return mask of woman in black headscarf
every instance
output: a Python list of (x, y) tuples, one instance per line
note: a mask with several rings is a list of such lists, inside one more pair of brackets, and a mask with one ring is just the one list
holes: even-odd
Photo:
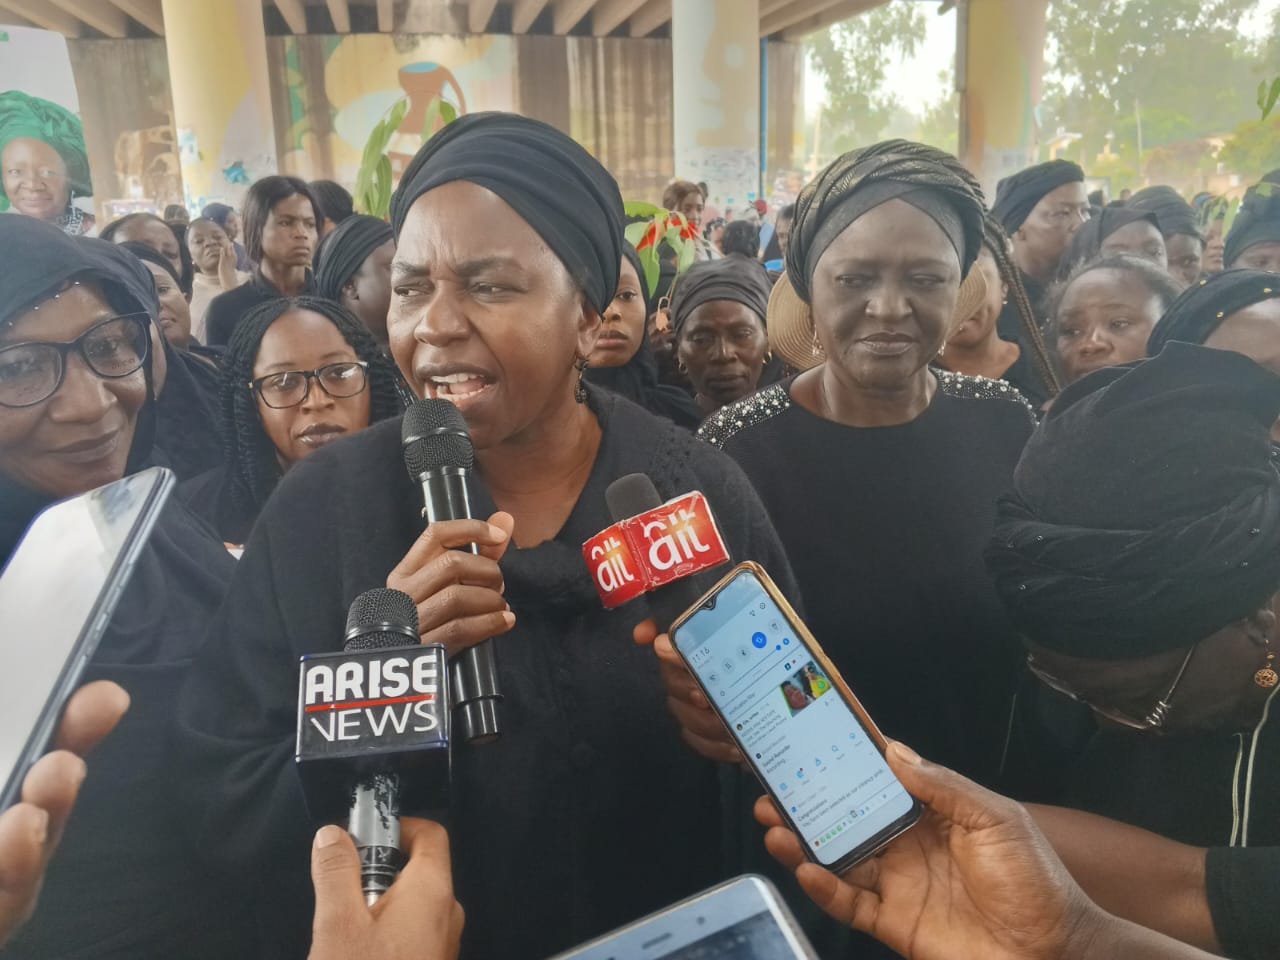
[(236, 329), (222, 363), (220, 433), (224, 440), (226, 463), (185, 484), (182, 494), (194, 512), (208, 521), (225, 543), (242, 546), (261, 510), (287, 470), (330, 443), (404, 411), (396, 368), (356, 317), (340, 305), (319, 298), (301, 297), (271, 301), (254, 309)]
[(770, 356), (765, 320), (771, 287), (762, 263), (736, 256), (694, 265), (676, 280), (671, 305), (671, 320), (675, 342), (675, 355), (681, 371), (690, 379), (698, 412), (704, 417), (755, 392)]
[[(581, 544), (611, 523), (604, 492), (615, 479), (635, 471), (649, 474), (663, 499), (696, 488), (707, 493), (734, 558), (756, 558), (794, 593), (787, 561), (753, 490), (732, 462), (676, 426), (585, 382), (578, 376), (617, 288), (622, 252), (622, 201), (615, 181), (582, 147), (549, 125), (508, 113), (463, 116), (431, 138), (407, 168), (391, 207), (397, 246), (389, 329), (392, 353), (417, 392), (454, 403), (466, 419), (475, 448), (471, 521), (441, 522), (422, 535), (421, 490), (404, 469), (399, 422), (385, 422), (317, 453), (287, 472), (257, 520), (228, 603), (214, 621), (201, 673), (186, 690), (182, 740), (196, 757), (182, 785), (208, 805), (199, 827), (211, 851), (240, 870), (263, 865), (272, 922), (263, 929), (297, 952), (311, 928), (306, 870), (311, 834), (294, 764), (297, 655), (341, 647), (347, 604), (364, 589), (390, 584), (417, 600), (424, 640), (443, 640), (454, 651), (493, 636), (502, 690), (502, 738), (486, 746), (456, 745), (452, 769), (451, 837), (459, 868), (455, 883), (468, 917), (465, 952), (488, 960), (549, 955), (701, 887), (721, 876), (718, 772), (681, 741), (654, 656), (633, 642), (633, 625), (650, 614), (645, 600), (613, 612), (602, 609)], [(444, 547), (479, 542), (479, 557)]]
[(1028, 647), (1028, 666), (1044, 685), (1091, 707), (1101, 723), (1083, 758), (1068, 776), (1076, 806), (1209, 851), (1194, 851), (1183, 877), (1163, 876), (1169, 864), (1188, 860), (1173, 844), (1170, 859), (1137, 855), (1155, 839), (1136, 834), (1134, 848), (1113, 844), (1102, 855), (1094, 824), (1068, 818), (1049, 835), (1071, 866), (1147, 914), (1141, 920), (1235, 957), (1272, 957), (1280, 930), (1269, 900), (1280, 870), (1280, 741), (1274, 726), (1276, 614), (1280, 584), (1280, 480), (1269, 432), (1280, 411), (1280, 379), (1237, 354), (1171, 342), (1157, 358), (1095, 374), (1065, 390), (1026, 449), (999, 517), (987, 557), (997, 588)]
[(686, 393), (678, 388), (659, 383), (658, 364), (646, 330), (647, 320), (653, 309), (646, 282), (643, 266), (633, 246), (624, 240), (618, 290), (603, 315), (599, 338), (590, 356), (584, 380), (618, 394), (654, 413), (686, 428), (694, 429), (702, 419), (696, 406)]
[[(87, 671), (86, 679), (113, 679), (129, 692), (133, 703), (125, 719), (94, 756), (93, 768), (47, 876), (36, 915), (8, 946), (5, 956), (123, 958), (218, 957), (241, 955), (241, 945), (231, 938), (238, 915), (212, 874), (191, 867), (195, 852), (182, 841), (182, 830), (196, 814), (172, 793), (174, 774), (164, 748), (173, 720), (176, 694), (202, 636), (198, 626), (212, 616), (231, 578), (233, 563), (200, 522), (172, 501), (165, 508)], [(157, 420), (150, 332), (157, 309), (152, 279), (138, 259), (102, 240), (72, 239), (55, 227), (25, 218), (0, 216), (0, 369), (6, 372), (0, 379), (0, 559), (7, 561), (35, 514), (53, 502), (122, 478), (149, 463)], [(75, 343), (77, 348), (60, 354), (46, 346)]]
[(1226, 236), (1223, 257), (1225, 269), (1242, 268), (1268, 271), (1274, 273), (1280, 272), (1280, 187), (1269, 183), (1262, 183), (1248, 190)]
[(1104, 256), (1127, 255), (1147, 260), (1162, 270), (1168, 270), (1167, 252), (1156, 214), (1149, 211), (1135, 210), (1127, 206), (1105, 208), (1081, 227), (1075, 234), (1062, 259), (1058, 274), (1059, 280), (1065, 280), (1079, 267)]
[(181, 237), (168, 223), (151, 213), (134, 213), (118, 219), (107, 225), (102, 231), (101, 238), (114, 243), (131, 242), (145, 244), (170, 261), (179, 278), (182, 291), (188, 298), (192, 295), (194, 270), (193, 261), (184, 241), (185, 231)]
[(316, 277), (317, 295), (343, 305), (361, 320), (380, 345), (386, 347), (388, 340), (386, 325), (391, 298), (390, 281), (391, 262), (395, 251), (394, 235), (389, 224), (374, 217), (353, 214), (342, 221), (322, 242), (317, 260)]
[(1165, 242), (1169, 272), (1183, 289), (1200, 280), (1205, 244), (1196, 213), (1183, 197), (1172, 187), (1159, 185), (1142, 189), (1133, 195), (1127, 205), (1129, 209), (1155, 214)]

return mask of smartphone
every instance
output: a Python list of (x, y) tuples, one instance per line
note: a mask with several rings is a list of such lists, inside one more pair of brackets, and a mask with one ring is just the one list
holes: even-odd
[(0, 767), (6, 775), (0, 809), (6, 809), (20, 798), (22, 781), (31, 765), (50, 748), (66, 701), (78, 685), (85, 666), (92, 657), (157, 518), (175, 483), (171, 471), (154, 467), (47, 508), (36, 517), (0, 574)]
[(749, 561), (738, 566), (671, 626), (672, 642), (755, 773), (814, 862), (838, 872), (865, 859), (917, 822), (924, 808), (896, 779), (885, 759), (885, 739), (819, 645), (764, 570)]
[(747, 875), (721, 884), (571, 951), (557, 955), (553, 960), (816, 960), (817, 956), (774, 886), (761, 876)]

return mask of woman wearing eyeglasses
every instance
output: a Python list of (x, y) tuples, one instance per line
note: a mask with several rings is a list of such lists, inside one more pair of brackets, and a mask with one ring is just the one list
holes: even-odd
[[(170, 792), (174, 777), (165, 746), (174, 722), (175, 700), (202, 634), (194, 626), (210, 620), (230, 582), (235, 566), (220, 545), (181, 504), (171, 500), (162, 512), (84, 678), (113, 680), (129, 693), (133, 705), (111, 738), (102, 744), (49, 871), (35, 916), (7, 946), (5, 956), (139, 958), (244, 956), (242, 945), (231, 939), (239, 911), (210, 871), (190, 868), (195, 852), (185, 841), (183, 827), (196, 813)], [(154, 282), (140, 260), (105, 241), (71, 238), (56, 227), (30, 218), (0, 216), (0, 437), (0, 566), (8, 560), (34, 516), (51, 503), (117, 480), (152, 462), (158, 418), (152, 333), (159, 311)], [(49, 570), (49, 577), (70, 579), (75, 571)], [(27, 637), (20, 642), (39, 645), (41, 637)]]
[(404, 410), (396, 386), (396, 369), (361, 322), (343, 306), (316, 297), (274, 300), (251, 311), (234, 332), (223, 362), (221, 397), (222, 434), (227, 438), (227, 464), (189, 482), (182, 490), (190, 508), (208, 520), (228, 544), (243, 545), (258, 514), (286, 470), (320, 448)]
[(1280, 938), (1280, 919), (1271, 902), (1280, 879), (1280, 686), (1275, 660), (1280, 572), (1280, 474), (1269, 433), (1280, 409), (1280, 378), (1240, 354), (1174, 342), (1139, 366), (1101, 369), (1064, 390), (1025, 449), (1010, 495), (1002, 500), (988, 562), (997, 589), (1027, 645), (1029, 671), (1043, 686), (1088, 707), (1098, 728), (1079, 761), (1064, 772), (1072, 805), (1102, 817), (1041, 809), (1035, 816), (1088, 893), (1107, 910), (1231, 957), (1274, 957)]

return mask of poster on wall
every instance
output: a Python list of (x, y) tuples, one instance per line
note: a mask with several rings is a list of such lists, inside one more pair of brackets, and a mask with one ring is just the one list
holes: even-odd
[(52, 223), (72, 235), (92, 235), (96, 232), (91, 179), (77, 93), (65, 38), (53, 32), (17, 27), (1, 27), (0, 32), (0, 213), (29, 216)]

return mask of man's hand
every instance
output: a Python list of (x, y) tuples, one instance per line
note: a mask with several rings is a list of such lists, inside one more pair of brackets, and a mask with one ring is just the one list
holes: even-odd
[(717, 762), (736, 763), (741, 762), (741, 755), (733, 739), (675, 650), (667, 634), (659, 634), (655, 622), (650, 618), (638, 624), (633, 631), (633, 639), (638, 644), (652, 646), (658, 658), (660, 673), (668, 693), (668, 706), (680, 725), (683, 740), (699, 754)]
[(310, 960), (452, 960), (458, 955), (464, 920), (463, 910), (453, 895), (448, 836), (443, 827), (427, 821), (404, 817), (401, 821), (401, 841), (409, 860), (391, 887), (372, 908), (366, 905), (362, 888), (359, 856), (348, 833), (337, 826), (324, 826), (316, 835), (312, 856), (312, 875), (317, 900)]
[(87, 771), (83, 757), (112, 730), (129, 707), (129, 696), (121, 687), (106, 680), (80, 687), (69, 701), (58, 730), (57, 750), (42, 757), (24, 777), (21, 801), (0, 815), (0, 945), (33, 913), (48, 862), (57, 846)]

